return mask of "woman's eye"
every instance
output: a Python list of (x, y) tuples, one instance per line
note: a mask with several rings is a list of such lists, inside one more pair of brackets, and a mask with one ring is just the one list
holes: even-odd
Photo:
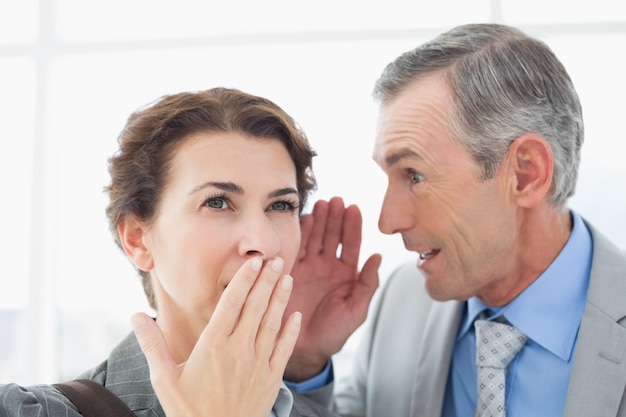
[(227, 201), (223, 198), (210, 198), (205, 201), (204, 205), (207, 207), (214, 209), (223, 209), (227, 208)]
[(292, 211), (296, 209), (297, 207), (298, 206), (293, 203), (288, 201), (279, 201), (271, 204), (270, 209), (276, 211)]
[(422, 182), (425, 178), (423, 175), (415, 171), (409, 171), (409, 176), (412, 183), (415, 184)]

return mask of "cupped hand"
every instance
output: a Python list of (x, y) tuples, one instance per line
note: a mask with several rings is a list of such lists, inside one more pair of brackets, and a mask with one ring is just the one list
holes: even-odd
[(362, 235), (362, 218), (359, 208), (354, 205), (345, 207), (342, 199), (337, 196), (328, 201), (320, 200), (315, 204), (312, 214), (304, 215), (301, 220), (302, 238), (300, 255), (293, 268), (294, 287), (287, 311), (301, 311), (303, 316), (301, 331), (293, 353), (286, 370), (285, 379), (294, 382), (305, 380), (314, 376), (322, 370), (330, 357), (341, 349), (348, 338), (365, 320), (370, 302), (379, 282), (378, 271), (381, 261), (381, 256), (377, 254), (370, 256), (359, 272), (358, 265)]
[(200, 336), (187, 361), (183, 363), (176, 363), (156, 322), (140, 312), (132, 317), (133, 329), (150, 368), (150, 378), (156, 394), (167, 416), (172, 417), (252, 416), (267, 417), (278, 394), (285, 368), (297, 340), (301, 323), (301, 316), (299, 312), (292, 313), (286, 320), (281, 332), (281, 324), (292, 287), (292, 277), (280, 275), (285, 262), (278, 258), (263, 264), (261, 258), (254, 258), (244, 263), (223, 293), (208, 324)]

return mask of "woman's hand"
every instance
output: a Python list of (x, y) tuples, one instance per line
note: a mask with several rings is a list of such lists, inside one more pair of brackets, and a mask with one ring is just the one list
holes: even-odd
[(254, 416), (267, 417), (276, 399), (286, 365), (293, 351), (300, 329), (301, 316), (299, 312), (292, 313), (286, 320), (281, 332), (281, 324), (293, 283), (292, 277), (281, 275), (284, 263), (279, 257), (263, 264), (261, 257), (245, 262), (224, 291), (208, 324), (202, 333), (187, 361), (180, 364), (174, 362), (161, 332), (156, 323), (146, 315), (139, 313), (132, 317), (133, 329), (150, 368), (150, 378), (156, 394), (165, 412), (168, 417), (207, 417), (211, 416), (248, 417)]

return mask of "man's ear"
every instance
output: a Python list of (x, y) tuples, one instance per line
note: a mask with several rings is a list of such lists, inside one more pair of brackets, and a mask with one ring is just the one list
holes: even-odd
[(528, 208), (536, 205), (550, 195), (553, 185), (553, 180), (554, 160), (551, 148), (545, 139), (535, 134), (525, 134), (513, 141), (509, 149), (509, 157), (510, 167), (514, 170), (516, 183), (513, 192), (515, 200), (518, 206)]
[(133, 215), (127, 215), (119, 222), (117, 228), (123, 248), (129, 258), (139, 270), (145, 271), (149, 271), (154, 267), (154, 263), (150, 249), (145, 243), (147, 236), (146, 232), (148, 229), (146, 225), (141, 222)]

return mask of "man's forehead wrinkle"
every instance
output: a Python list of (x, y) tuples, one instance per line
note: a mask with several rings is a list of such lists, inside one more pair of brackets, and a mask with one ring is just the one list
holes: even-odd
[(436, 144), (445, 137), (449, 136), (450, 126), (449, 115), (453, 107), (449, 89), (439, 74), (434, 74), (417, 80), (396, 96), (380, 104), (377, 134), (375, 143), (374, 160), (382, 167), (389, 167), (397, 165), (399, 161), (410, 159), (414, 161), (426, 163), (426, 159), (431, 159), (428, 152), (422, 153), (429, 144)]

